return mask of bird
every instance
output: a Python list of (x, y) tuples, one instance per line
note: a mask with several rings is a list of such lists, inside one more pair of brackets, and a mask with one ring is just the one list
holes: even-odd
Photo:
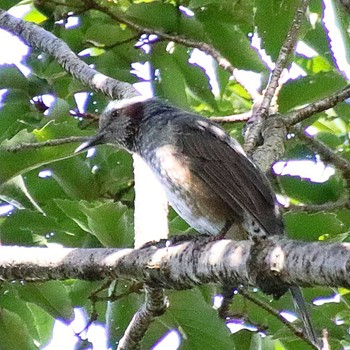
[[(280, 236), (285, 235), (283, 219), (270, 184), (265, 174), (248, 158), (241, 145), (216, 123), (197, 114), (178, 108), (163, 100), (153, 97), (138, 96), (110, 103), (100, 117), (99, 130), (96, 135), (75, 150), (79, 152), (100, 144), (113, 144), (130, 152), (138, 154), (149, 166), (164, 189), (168, 200), (173, 209), (193, 228), (201, 234), (222, 237), (228, 236), (234, 240), (253, 239), (257, 237)], [(304, 326), (305, 337), (317, 347), (317, 338), (300, 287), (291, 286), (290, 290)]]

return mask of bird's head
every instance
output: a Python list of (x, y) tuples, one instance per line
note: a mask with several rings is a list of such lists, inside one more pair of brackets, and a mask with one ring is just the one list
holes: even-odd
[(133, 151), (133, 143), (135, 134), (139, 124), (143, 117), (144, 113), (144, 104), (149, 98), (142, 96), (137, 96), (132, 98), (119, 101), (112, 101), (107, 107), (100, 117), (98, 133), (89, 140), (80, 145), (75, 151), (76, 153), (101, 144), (107, 144), (105, 143), (113, 144), (126, 149), (129, 151)]

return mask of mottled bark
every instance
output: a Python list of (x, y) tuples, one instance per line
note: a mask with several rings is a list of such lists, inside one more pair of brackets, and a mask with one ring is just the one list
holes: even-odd
[(227, 240), (214, 241), (210, 238), (200, 238), (173, 246), (162, 248), (151, 247), (142, 249), (89, 249), (0, 247), (0, 279), (9, 281), (18, 280), (43, 281), (53, 279), (64, 279), (75, 278), (87, 280), (94, 280), (122, 278), (146, 282), (151, 288), (186, 289), (202, 284), (211, 283), (234, 285), (242, 284), (260, 287), (264, 292), (277, 295), (282, 294), (290, 285), (311, 286), (317, 285), (350, 288), (349, 264), (350, 260), (350, 244), (307, 243), (272, 237), (255, 241), (242, 241), (238, 242)]

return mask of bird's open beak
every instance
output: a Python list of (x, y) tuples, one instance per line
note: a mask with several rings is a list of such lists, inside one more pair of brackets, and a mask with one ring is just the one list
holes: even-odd
[(74, 153), (78, 153), (79, 152), (84, 151), (90, 148), (98, 145), (103, 143), (103, 139), (105, 134), (105, 132), (99, 132), (98, 134), (87, 141), (83, 143), (78, 147), (76, 149), (74, 152)]

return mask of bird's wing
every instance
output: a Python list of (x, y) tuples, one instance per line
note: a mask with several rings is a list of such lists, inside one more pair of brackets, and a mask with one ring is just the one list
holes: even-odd
[(245, 155), (239, 144), (227, 136), (222, 129), (211, 123), (201, 120), (194, 123), (187, 124), (187, 132), (182, 132), (179, 141), (182, 145), (182, 153), (190, 159), (197, 159), (188, 163), (192, 171), (200, 178), (236, 213), (238, 206), (250, 215), (254, 222), (260, 225), (268, 235), (279, 234), (283, 233), (282, 221), (276, 216), (275, 209), (275, 200), (267, 178), (254, 165)]

